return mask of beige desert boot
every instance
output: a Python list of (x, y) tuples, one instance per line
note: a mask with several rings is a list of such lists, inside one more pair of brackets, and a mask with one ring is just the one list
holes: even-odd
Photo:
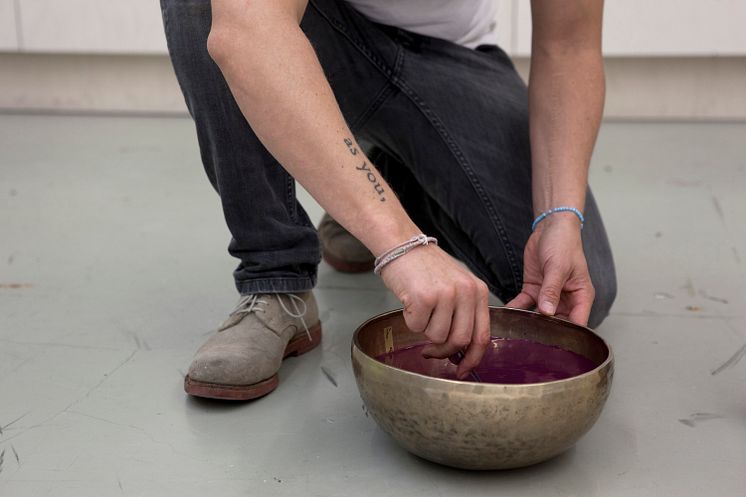
[(237, 305), (228, 318), (197, 352), (184, 381), (185, 392), (193, 396), (229, 400), (249, 400), (263, 396), (274, 390), (278, 384), (278, 371), (284, 358), (303, 354), (318, 346), (321, 340), (321, 328), (317, 305), (312, 292), (294, 294), (255, 294), (242, 296)]

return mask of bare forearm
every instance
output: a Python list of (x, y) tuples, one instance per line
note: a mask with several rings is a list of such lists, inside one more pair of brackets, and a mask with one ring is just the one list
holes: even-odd
[[(298, 24), (298, 19), (268, 10), (241, 11), (246, 17), (240, 17), (232, 6), (230, 19), (215, 17), (209, 44), (211, 53), (221, 69), (238, 104), (254, 131), (267, 149), (311, 194), (329, 213), (377, 254), (413, 235), (418, 231), (380, 174), (364, 155), (345, 122), (313, 49)], [(218, 4), (215, 0), (212, 7), (215, 16)]]
[(537, 213), (553, 207), (564, 205), (575, 206), (582, 209), (584, 204), (589, 164), (601, 119), (604, 97), (604, 82), (602, 62), (595, 54), (553, 56), (542, 54), (534, 57), (532, 64), (530, 90), (530, 126), (533, 169), (533, 194), (534, 208)]
[[(533, 168), (533, 195), (534, 209), (538, 212), (562, 205), (574, 206), (580, 209), (584, 206), (589, 164), (602, 116), (605, 90), (600, 27), (602, 2), (580, 2), (576, 12), (570, 11), (562, 1), (560, 5), (534, 0), (534, 38), (532, 52), (529, 93), (530, 130)], [(568, 16), (565, 20), (557, 19), (562, 15)], [(558, 7), (562, 12), (553, 12)]]

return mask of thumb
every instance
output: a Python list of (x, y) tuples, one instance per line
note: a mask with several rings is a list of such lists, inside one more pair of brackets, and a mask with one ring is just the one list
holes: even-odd
[(545, 269), (544, 276), (537, 301), (538, 309), (541, 313), (552, 316), (554, 315), (559, 304), (561, 292), (568, 277), (568, 272), (555, 265), (548, 265)]

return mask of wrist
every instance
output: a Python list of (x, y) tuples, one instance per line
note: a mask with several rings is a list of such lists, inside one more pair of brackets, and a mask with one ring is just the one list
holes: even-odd
[(363, 242), (375, 257), (379, 257), (391, 248), (408, 240), (422, 233), (422, 232), (409, 218), (392, 220), (390, 216), (373, 220), (363, 223), (364, 228), (358, 239)]
[[(534, 186), (533, 193), (533, 209), (534, 217), (559, 206), (565, 206), (577, 208), (582, 212), (585, 205), (587, 186), (587, 182), (582, 185), (567, 172), (562, 178), (558, 178), (554, 180), (553, 185)], [(565, 183), (568, 181), (572, 181), (572, 183)]]
[(544, 229), (551, 226), (566, 227), (571, 228), (579, 233), (581, 229), (581, 223), (579, 218), (572, 212), (558, 212), (546, 218), (537, 225), (535, 231), (539, 231), (540, 229)]
[(413, 250), (421, 247), (425, 247), (432, 244), (437, 245), (437, 239), (423, 234), (419, 234), (407, 240), (392, 247), (376, 258), (375, 262), (374, 273), (380, 275), (382, 269), (399, 258), (404, 256)]
[(535, 231), (543, 225), (564, 224), (571, 223), (578, 231), (582, 230), (585, 219), (583, 213), (577, 208), (570, 206), (558, 206), (541, 212), (534, 220), (531, 227), (532, 231)]

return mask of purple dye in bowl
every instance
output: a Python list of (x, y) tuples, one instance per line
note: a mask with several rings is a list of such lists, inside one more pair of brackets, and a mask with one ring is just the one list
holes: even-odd
[[(557, 347), (523, 339), (501, 338), (493, 338), (485, 353), (481, 362), (474, 370), (483, 383), (516, 384), (538, 383), (559, 380), (583, 374), (595, 368), (597, 364), (582, 355)], [(422, 350), (428, 343), (421, 343), (379, 355), (376, 359), (388, 365), (408, 371), (438, 378), (457, 380), (456, 374), (457, 366), (448, 359), (423, 358)]]

